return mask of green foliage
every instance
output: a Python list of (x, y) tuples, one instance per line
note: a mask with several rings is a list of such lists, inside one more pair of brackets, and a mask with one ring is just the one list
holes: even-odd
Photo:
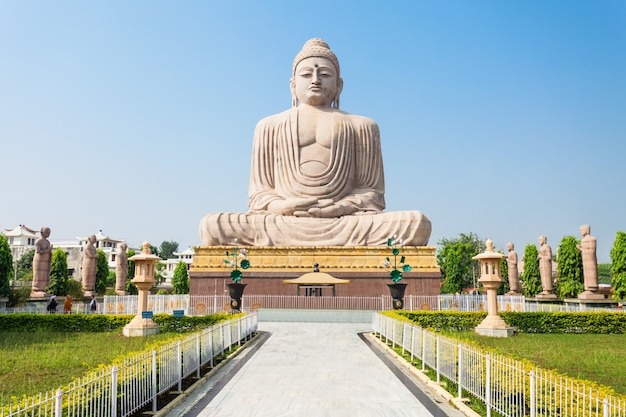
[(35, 249), (32, 249), (25, 252), (18, 260), (16, 264), (17, 280), (22, 281), (32, 281), (33, 271), (32, 266), (35, 253)]
[(532, 298), (542, 291), (541, 280), (539, 270), (538, 252), (537, 247), (533, 244), (528, 244), (525, 248), (523, 260), (524, 260), (524, 271), (520, 278), (523, 283), (523, 294), (527, 297)]
[(27, 300), (30, 298), (31, 286), (21, 286), (16, 288), (12, 289), (7, 306), (12, 307), (22, 306), (26, 304)]
[(160, 284), (165, 281), (164, 271), (166, 266), (163, 263), (157, 262), (155, 266), (154, 276), (155, 282), (155, 286)]
[(478, 236), (473, 233), (465, 234), (461, 233), (457, 238), (450, 239), (444, 238), (438, 242), (437, 262), (441, 270), (444, 285), (441, 291), (452, 293), (460, 292), (464, 288), (477, 287), (480, 270), (478, 262), (471, 258), (485, 250), (485, 244)]
[(58, 248), (52, 252), (50, 271), (50, 283), (46, 290), (49, 293), (63, 296), (68, 294), (68, 282), (69, 280), (67, 262), (67, 255), (62, 249)]
[(449, 247), (446, 255), (445, 262), (446, 274), (444, 284), (441, 290), (444, 293), (460, 293), (462, 290), (464, 285), (462, 267), (462, 257), (461, 248), (457, 247)]
[[(626, 313), (606, 313), (586, 312), (582, 313), (540, 312), (524, 313), (516, 312), (500, 312), (499, 314), (509, 326), (515, 327), (519, 333), (562, 333), (617, 334), (626, 333)], [(449, 330), (454, 331), (466, 331), (473, 330), (486, 316), (486, 312), (420, 311), (398, 311), (386, 313), (391, 316), (398, 315), (424, 328), (429, 328), (439, 331)]]
[(151, 253), (157, 256), (160, 256), (160, 252), (158, 247), (151, 245), (150, 246)]
[(109, 270), (108, 273), (106, 281), (106, 286), (109, 287), (114, 287), (116, 283), (116, 272), (113, 270)]
[(611, 266), (613, 290), (613, 299), (618, 301), (626, 298), (626, 232), (618, 231), (610, 254), (611, 256)]
[[(500, 260), (500, 268), (502, 280), (502, 283), (497, 292), (498, 295), (503, 295), (509, 291), (510, 291), (510, 287), (508, 277), (508, 265), (507, 258), (505, 257)], [(498, 251), (499, 253), (503, 253), (502, 251)]]
[(189, 292), (190, 282), (187, 270), (187, 264), (181, 260), (176, 267), (173, 276), (172, 280), (173, 294), (188, 294)]
[(82, 283), (72, 278), (70, 278), (69, 280), (68, 278), (67, 289), (67, 295), (69, 295), (72, 299), (73, 300), (80, 300), (84, 299), (84, 293), (82, 287)]
[(580, 241), (573, 236), (565, 236), (561, 241), (558, 248), (558, 258), (557, 271), (558, 281), (556, 289), (556, 294), (561, 298), (573, 298), (584, 291), (584, 286), (582, 258), (582, 253), (576, 248)]
[[(128, 260), (128, 274), (127, 278), (129, 281), (134, 278), (135, 274), (135, 261)], [(127, 253), (127, 259), (129, 259), (136, 254), (135, 250), (133, 249), (128, 249), (126, 255)]]
[[(0, 315), (0, 328), (4, 332), (14, 331), (19, 332), (43, 331), (58, 332), (98, 332), (119, 331), (135, 317), (135, 315), (79, 314), (70, 315), (58, 314), (16, 314)], [(219, 313), (202, 316), (192, 316), (174, 317), (170, 314), (154, 314), (154, 321), (159, 325), (162, 332), (175, 331), (180, 332), (193, 331), (208, 327), (216, 323), (232, 318), (231, 314)]]
[(611, 264), (609, 263), (601, 263), (603, 264), (598, 264), (598, 283), (601, 284), (606, 284), (610, 285), (611, 283)]
[(103, 251), (98, 249), (97, 251), (98, 257), (96, 270), (96, 274), (95, 289), (98, 294), (104, 294), (106, 290), (108, 276), (109, 272), (108, 263), (106, 255)]
[(0, 233), (0, 297), (8, 297), (12, 294), (10, 286), (10, 281), (13, 277), (14, 272), (13, 265), (13, 258), (8, 241), (4, 235)]
[(159, 256), (163, 259), (167, 259), (174, 258), (174, 252), (178, 252), (179, 248), (179, 244), (177, 242), (173, 241), (163, 241), (160, 246), (159, 251)]

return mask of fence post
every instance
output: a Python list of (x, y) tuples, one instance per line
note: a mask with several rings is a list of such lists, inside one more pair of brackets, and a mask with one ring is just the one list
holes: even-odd
[(213, 348), (214, 344), (214, 336), (215, 328), (211, 327), (209, 331), (210, 347), (209, 346), (210, 363), (210, 367), (213, 368), (214, 366), (214, 352)]
[(536, 395), (535, 391), (536, 389), (535, 372), (531, 370), (529, 374), (530, 380), (530, 417), (536, 417)]
[(485, 394), (486, 414), (487, 417), (491, 417), (491, 379), (490, 366), (491, 360), (490, 355), (491, 354), (487, 353), (485, 358), (486, 358), (485, 364), (486, 364)]
[(201, 351), (200, 337), (200, 333), (196, 333), (196, 342), (197, 362), (197, 367), (196, 374), (199, 379), (201, 375), (200, 370), (202, 362)]
[(111, 416), (117, 416), (117, 397), (118, 375), (118, 367), (114, 364), (111, 371)]
[(177, 360), (178, 382), (178, 391), (181, 392), (182, 390), (182, 365), (183, 367), (182, 360), (182, 344), (180, 340), (177, 343)]
[(458, 345), (458, 360), (457, 364), (458, 368), (457, 369), (458, 373), (457, 377), (458, 387), (458, 398), (462, 400), (462, 388), (463, 378), (462, 380), (463, 372), (463, 352), (462, 345), (460, 342)]
[(411, 361), (411, 365), (413, 365), (414, 356), (414, 352), (415, 334), (415, 325), (411, 325), (411, 355), (410, 357)]
[(152, 379), (151, 383), (152, 387), (152, 408), (153, 412), (156, 412), (158, 403), (157, 402), (158, 393), (157, 388), (157, 352), (154, 348), (152, 351), (152, 358), (151, 362), (152, 366), (152, 370), (151, 375)]
[[(55, 417), (62, 417), (62, 400), (63, 392), (61, 389), (57, 389), (55, 397)], [(11, 412), (10, 408), (8, 412)], [(19, 400), (18, 403), (19, 405)]]
[(394, 320), (391, 321), (392, 326), (391, 330), (392, 342), (392, 351), (395, 347), (395, 329), (396, 321)]
[(608, 398), (605, 398), (603, 401), (603, 416), (605, 417), (609, 417), (609, 402)]
[(436, 353), (436, 381), (439, 385), (440, 381), (440, 339), (438, 334), (435, 341), (436, 345), (435, 351)]
[(422, 330), (422, 358), (421, 356), (422, 364), (422, 371), (425, 371), (425, 367), (426, 349), (426, 332), (423, 328)]
[(221, 351), (220, 353), (223, 359), (225, 356), (225, 352), (224, 348), (225, 344), (224, 333), (224, 324), (220, 324), (219, 328), (220, 330), (220, 343)]

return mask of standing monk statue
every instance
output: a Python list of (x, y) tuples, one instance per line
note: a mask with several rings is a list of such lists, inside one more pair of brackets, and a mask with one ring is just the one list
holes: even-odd
[(543, 291), (537, 297), (546, 296), (550, 298), (555, 297), (552, 282), (552, 254), (551, 247), (547, 243), (547, 238), (545, 235), (541, 235), (538, 239), (540, 246), (538, 257), (539, 261), (539, 268)]
[(576, 247), (581, 253), (582, 257), (583, 269), (584, 285), (585, 291), (577, 297), (579, 298), (604, 298), (603, 295), (597, 293), (598, 291), (598, 273), (596, 249), (597, 245), (596, 239), (590, 235), (590, 226), (585, 224), (580, 227), (579, 231), (582, 237), (581, 243)]
[(519, 291), (518, 268), (518, 256), (514, 249), (514, 243), (510, 242), (506, 244), (506, 248), (509, 254), (507, 258), (508, 275), (508, 279), (510, 291), (506, 295), (521, 295)]
[(47, 239), (50, 235), (51, 231), (49, 227), (42, 227), (40, 231), (40, 237), (35, 243), (35, 253), (33, 259), (33, 275), (32, 288), (30, 296), (33, 297), (47, 297), (46, 289), (50, 284), (50, 278), (51, 258), (53, 246)]
[(96, 249), (94, 245), (96, 241), (96, 236), (92, 234), (88, 236), (87, 241), (84, 247), (83, 251), (82, 274), (82, 286), (85, 296), (95, 295), (96, 272), (98, 256)]
[(119, 248), (116, 258), (116, 281), (115, 292), (119, 295), (126, 295), (126, 287), (128, 272), (127, 247), (127, 243), (122, 243)]
[(240, 244), (262, 246), (386, 246), (387, 239), (395, 234), (402, 237), (405, 245), (427, 245), (431, 230), (431, 222), (420, 211), (410, 211), (383, 213), (385, 207), (383, 166), (378, 125), (369, 118), (353, 115), (339, 110), (339, 100), (343, 85), (338, 59), (324, 40), (316, 38), (307, 41), (293, 62), (291, 80), (292, 108), (262, 120), (257, 124), (254, 135), (249, 190), (249, 211), (245, 213), (209, 213), (200, 222), (200, 235), (204, 246), (231, 244), (237, 237)]

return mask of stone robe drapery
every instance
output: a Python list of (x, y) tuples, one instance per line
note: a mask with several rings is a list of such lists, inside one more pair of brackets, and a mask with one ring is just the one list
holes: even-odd
[[(210, 213), (200, 223), (200, 234), (204, 246), (231, 244), (236, 237), (241, 245), (268, 246), (385, 246), (387, 239), (395, 234), (404, 239), (404, 244), (419, 246), (427, 244), (431, 229), (430, 221), (419, 211), (411, 211), (384, 213), (384, 179), (379, 130), (375, 122), (367, 118), (353, 115), (337, 110), (331, 112), (333, 128), (329, 162), (326, 170), (317, 176), (307, 176), (301, 172), (300, 150), (298, 140), (298, 109), (294, 108), (261, 120), (255, 130), (249, 191), (249, 213)], [(331, 199), (343, 206), (352, 208), (354, 214), (333, 218), (299, 217), (268, 212), (270, 202), (293, 197), (314, 197), (320, 199)]]

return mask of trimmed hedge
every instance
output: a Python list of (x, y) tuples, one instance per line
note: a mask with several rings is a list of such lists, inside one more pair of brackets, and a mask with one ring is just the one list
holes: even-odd
[[(501, 312), (500, 315), (508, 325), (515, 327), (519, 333), (578, 333), (601, 334), (621, 334), (626, 333), (626, 313), (601, 312), (600, 313), (592, 312), (568, 313), (562, 312), (531, 312), (527, 313), (513, 312)], [(422, 327), (436, 330), (469, 331), (473, 330), (486, 316), (486, 312), (412, 311), (399, 311), (397, 314)]]
[[(74, 314), (6, 314), (0, 316), (0, 331), (18, 331), (22, 332), (39, 331), (64, 332), (100, 332), (119, 331), (135, 317), (135, 315)], [(154, 314), (154, 320), (163, 332), (185, 332), (199, 330), (233, 317), (232, 315), (224, 313), (202, 316), (191, 316), (175, 317), (169, 314)]]

